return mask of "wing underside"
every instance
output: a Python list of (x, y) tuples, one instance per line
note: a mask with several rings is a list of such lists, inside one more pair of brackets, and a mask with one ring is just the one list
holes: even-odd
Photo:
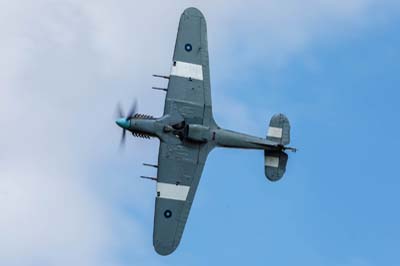
[[(157, 194), (155, 204), (153, 243), (155, 250), (162, 255), (167, 255), (173, 252), (180, 242), (201, 175), (210, 148), (205, 144), (188, 143), (183, 140), (172, 143), (160, 142), (157, 181)], [(178, 117), (183, 117), (186, 123), (193, 123), (211, 126), (213, 122), (211, 107), (210, 82), (206, 24), (204, 16), (196, 8), (190, 8), (185, 10), (180, 19), (173, 60), (165, 103), (164, 115), (173, 115), (178, 113)]]
[(194, 8), (187, 8), (181, 16), (174, 51), (173, 60), (165, 103), (164, 114), (165, 115), (178, 110), (188, 123), (192, 123), (209, 125), (212, 121), (210, 85), (209, 63), (207, 37), (207, 31), (205, 18), (200, 11)]
[(201, 175), (208, 152), (208, 147), (197, 145), (189, 146), (160, 143), (160, 149), (157, 188), (157, 195), (155, 205), (153, 244), (157, 252), (163, 255), (167, 255), (174, 251), (180, 242), (189, 213)]

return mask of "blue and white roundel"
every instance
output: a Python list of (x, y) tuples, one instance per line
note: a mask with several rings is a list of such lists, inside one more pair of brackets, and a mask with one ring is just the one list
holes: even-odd
[(189, 43), (185, 45), (185, 50), (188, 52), (192, 51), (192, 45)]
[(165, 218), (170, 218), (172, 216), (172, 212), (170, 210), (166, 210), (164, 213)]

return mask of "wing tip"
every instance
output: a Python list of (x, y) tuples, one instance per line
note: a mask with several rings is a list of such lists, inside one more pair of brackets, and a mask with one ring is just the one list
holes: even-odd
[(195, 16), (204, 18), (204, 16), (200, 10), (198, 8), (194, 7), (189, 7), (184, 10), (183, 14), (190, 16)]
[(159, 241), (158, 243), (154, 243), (154, 248), (156, 252), (160, 255), (165, 256), (169, 255), (175, 251), (178, 245), (176, 244), (171, 243), (169, 244), (161, 244)]

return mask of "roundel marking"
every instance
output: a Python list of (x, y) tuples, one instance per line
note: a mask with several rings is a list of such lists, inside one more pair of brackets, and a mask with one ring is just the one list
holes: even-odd
[(172, 216), (172, 212), (170, 210), (166, 210), (164, 213), (165, 218), (170, 218)]
[(192, 45), (190, 43), (186, 43), (188, 44), (185, 44), (185, 50), (188, 52), (192, 51)]

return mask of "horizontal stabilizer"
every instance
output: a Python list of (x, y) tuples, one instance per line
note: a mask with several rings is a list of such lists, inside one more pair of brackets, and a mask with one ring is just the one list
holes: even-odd
[(275, 142), (281, 145), (286, 145), (290, 143), (290, 124), (288, 119), (285, 115), (281, 114), (276, 114), (271, 118), (269, 126), (267, 135), (267, 139)]
[(288, 160), (288, 156), (285, 152), (281, 151), (269, 151), (265, 150), (265, 174), (267, 178), (271, 181), (277, 181), (282, 178), (284, 174), (286, 169), (286, 165)]

